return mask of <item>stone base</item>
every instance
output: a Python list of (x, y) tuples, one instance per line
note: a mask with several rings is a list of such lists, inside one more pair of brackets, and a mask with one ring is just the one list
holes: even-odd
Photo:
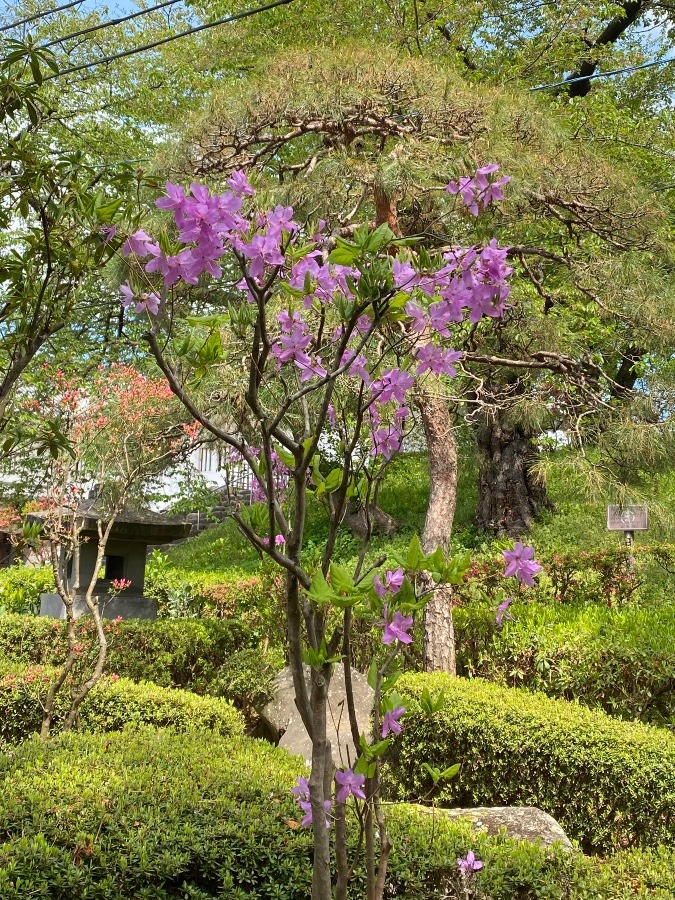
[(434, 815), (439, 818), (459, 819), (469, 821), (475, 829), (491, 835), (498, 835), (503, 829), (509, 838), (539, 843), (545, 847), (559, 842), (565, 850), (570, 851), (573, 847), (566, 833), (554, 818), (539, 808), (533, 807), (498, 807), (458, 808), (432, 808), (411, 803), (410, 806), (427, 815)]
[[(105, 594), (97, 595), (102, 617), (108, 619), (156, 619), (158, 610), (158, 604), (156, 600), (145, 596), (123, 593), (114, 597)], [(65, 607), (59, 595), (54, 593), (45, 593), (40, 596), (40, 615), (63, 620), (66, 616)], [(77, 597), (74, 604), (74, 612), (76, 619), (89, 612), (84, 597)]]

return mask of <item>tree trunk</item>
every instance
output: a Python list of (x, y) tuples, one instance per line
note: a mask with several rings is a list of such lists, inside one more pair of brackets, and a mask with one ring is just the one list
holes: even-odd
[[(457, 482), (457, 449), (452, 419), (446, 398), (434, 396), (427, 391), (422, 391), (416, 400), (421, 416), (427, 444), (430, 473), (430, 496), (422, 539), (422, 546), (425, 553), (430, 553), (440, 546), (446, 553), (449, 547), (456, 502)], [(452, 589), (450, 585), (444, 585), (434, 592), (424, 611), (423, 662), (426, 671), (440, 671), (456, 675), (455, 643), (452, 610)]]
[(533, 442), (534, 434), (523, 426), (506, 424), (501, 421), (498, 414), (484, 418), (477, 430), (477, 438), (479, 455), (478, 498), (477, 522), (479, 526), (487, 531), (515, 536), (526, 533), (543, 510), (551, 507), (544, 483), (532, 472), (532, 466), (539, 453)]

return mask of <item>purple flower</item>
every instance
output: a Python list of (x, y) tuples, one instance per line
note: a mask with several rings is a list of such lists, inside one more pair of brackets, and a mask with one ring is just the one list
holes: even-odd
[(533, 578), (542, 570), (542, 566), (534, 559), (534, 548), (530, 547), (525, 547), (521, 542), (516, 542), (513, 551), (503, 551), (503, 556), (507, 564), (503, 577), (515, 576), (520, 581), (529, 586), (534, 586)]
[[(303, 817), (301, 821), (301, 825), (308, 826), (313, 824), (313, 814), (310, 800), (298, 800), (298, 803), (305, 815)], [(331, 800), (325, 800), (323, 804), (326, 815), (325, 824), (325, 828), (330, 828), (330, 820), (328, 816), (330, 813), (332, 806)]]
[(175, 213), (181, 210), (186, 198), (183, 188), (179, 185), (167, 181), (165, 188), (166, 190), (166, 196), (158, 198), (154, 204), (159, 208), (169, 210)]
[(136, 312), (140, 313), (146, 310), (153, 315), (157, 315), (159, 311), (160, 301), (160, 297), (154, 293), (145, 293), (140, 295), (140, 297), (136, 305)]
[(340, 787), (335, 798), (338, 803), (344, 803), (350, 795), (362, 800), (366, 799), (363, 789), (365, 782), (365, 776), (361, 775), (355, 774), (352, 769), (337, 770), (335, 774), (335, 780)]
[(131, 288), (128, 283), (128, 282), (120, 286), (120, 292), (122, 296), (121, 304), (125, 309), (132, 305), (135, 301), (135, 297), (134, 292)]
[(509, 608), (513, 601), (513, 597), (508, 597), (497, 607), (496, 620), (497, 625), (501, 627), (503, 623), (504, 618), (511, 620), (515, 618), (508, 611)]
[(408, 633), (413, 624), (413, 616), (406, 617), (399, 611), (395, 612), (390, 622), (388, 619), (388, 605), (385, 603), (384, 612), (384, 630), (382, 638), (382, 644), (389, 645), (397, 640), (404, 644), (408, 644), (412, 643), (412, 638)]
[[(307, 779), (302, 776), (298, 776), (296, 785), (291, 789), (291, 793), (296, 797), (298, 803), (304, 814), (301, 824), (305, 826), (311, 825), (313, 821), (309, 784)], [(326, 800), (323, 805), (326, 816), (330, 813), (332, 805), (331, 800)], [(326, 817), (325, 824), (326, 828), (330, 828), (330, 820)]]
[(462, 352), (446, 349), (445, 350), (432, 344), (428, 344), (419, 348), (416, 354), (417, 358), (420, 362), (417, 371), (418, 375), (424, 374), (427, 370), (436, 375), (440, 375), (444, 374), (450, 377), (456, 377), (456, 370), (453, 364), (463, 357)]
[(341, 357), (340, 363), (340, 367), (350, 364), (346, 374), (353, 377), (359, 377), (364, 381), (366, 385), (370, 384), (370, 376), (367, 367), (367, 358), (361, 354), (357, 355), (351, 350), (346, 350)]
[(405, 307), (405, 311), (411, 320), (411, 328), (413, 332), (423, 332), (427, 326), (428, 322), (426, 313), (417, 305), (411, 302), (407, 302)]
[(383, 719), (382, 732), (382, 738), (386, 738), (391, 733), (396, 734), (400, 734), (402, 730), (402, 726), (399, 721), (402, 716), (406, 713), (406, 707), (400, 706), (392, 710), (385, 712)]
[(291, 789), (291, 793), (296, 797), (309, 798), (309, 786), (308, 779), (302, 776), (298, 776), (295, 786)]
[(374, 580), (374, 586), (376, 594), (381, 598), (388, 590), (392, 594), (398, 593), (404, 581), (404, 571), (401, 567), (395, 570), (388, 570), (385, 575), (384, 584), (377, 575)]
[(396, 368), (394, 368), (383, 373), (380, 379), (374, 382), (372, 386), (375, 399), (380, 403), (385, 403), (393, 399), (397, 401), (401, 404), (405, 402), (405, 394), (414, 385), (414, 379), (407, 371)]
[(298, 226), (292, 219), (293, 211), (293, 207), (284, 207), (278, 204), (275, 209), (268, 214), (267, 219), (268, 225), (275, 231), (286, 231), (291, 232), (297, 230)]
[(393, 280), (396, 287), (410, 289), (419, 281), (419, 277), (417, 273), (410, 263), (406, 262), (402, 262), (394, 259), (392, 267)]
[(394, 424), (390, 426), (383, 426), (377, 429), (372, 432), (373, 446), (371, 453), (375, 456), (381, 455), (386, 460), (390, 460), (394, 453), (400, 450), (402, 444), (403, 436), (400, 426)]
[(147, 244), (153, 244), (152, 239), (144, 230), (138, 230), (128, 238), (123, 245), (122, 252), (125, 257), (132, 253), (139, 257), (143, 257), (147, 256), (149, 252), (147, 248)]
[(104, 236), (104, 243), (106, 246), (113, 240), (117, 233), (117, 226), (113, 224), (108, 226), (104, 225), (99, 228), (99, 232)]
[(463, 876), (469, 876), (483, 868), (483, 862), (476, 858), (474, 852), (469, 850), (465, 858), (457, 858), (457, 864)]
[(244, 172), (240, 170), (235, 170), (228, 180), (228, 185), (236, 196), (242, 197), (245, 196), (253, 196), (255, 192), (253, 188), (248, 181), (247, 177)]

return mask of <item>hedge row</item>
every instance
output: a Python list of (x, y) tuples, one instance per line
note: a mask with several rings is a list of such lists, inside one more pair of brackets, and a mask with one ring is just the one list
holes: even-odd
[[(234, 652), (256, 646), (255, 636), (238, 620), (191, 620), (109, 621), (105, 623), (108, 641), (107, 670), (135, 680), (147, 680), (166, 687), (189, 688), (198, 693), (205, 692), (226, 659)], [(31, 664), (51, 666), (60, 664), (68, 651), (65, 623), (44, 617), (6, 615), (0, 617), (0, 656)], [(83, 617), (77, 622), (78, 638), (83, 660), (87, 660), (96, 649), (95, 626), (90, 617)]]
[(601, 606), (544, 606), (537, 604), (514, 604), (511, 610), (515, 620), (505, 620), (502, 629), (496, 625), (494, 608), (475, 607), (455, 609), (458, 673), (467, 676), (478, 676), (507, 685), (542, 691), (550, 696), (579, 701), (588, 706), (601, 708), (613, 715), (663, 725), (675, 722), (675, 607), (609, 609)]
[[(109, 646), (105, 671), (138, 681), (150, 681), (161, 686), (184, 688), (199, 694), (209, 694), (227, 699), (243, 712), (249, 721), (255, 721), (257, 709), (269, 699), (273, 677), (283, 665), (283, 654), (272, 647), (267, 653), (257, 648), (257, 639), (240, 620), (172, 620), (105, 622)], [(26, 664), (49, 666), (59, 665), (66, 656), (67, 642), (64, 624), (44, 617), (0, 615), (0, 657)], [(94, 625), (87, 616), (78, 621), (78, 637), (83, 663), (88, 665), (96, 652)]]
[[(148, 682), (136, 683), (125, 678), (104, 676), (87, 697), (80, 708), (77, 727), (88, 732), (108, 732), (120, 730), (130, 725), (153, 725), (159, 727), (172, 727), (180, 731), (195, 729), (211, 729), (220, 734), (229, 736), (243, 733), (243, 719), (237, 710), (227, 701), (213, 697), (201, 697), (188, 691), (163, 688)], [(39, 731), (42, 718), (43, 701), (54, 672), (39, 666), (24, 668), (16, 666), (11, 668), (5, 667), (0, 674), (0, 745), (19, 743)], [(58, 697), (53, 731), (57, 730), (69, 707), (68, 687), (67, 683)]]
[(657, 845), (675, 840), (675, 737), (665, 730), (616, 720), (603, 713), (527, 691), (504, 688), (478, 679), (470, 680), (439, 675), (405, 675), (396, 685), (408, 709), (417, 709), (425, 688), (432, 697), (445, 697), (436, 714), (413, 713), (405, 719), (406, 726), (395, 744), (391, 767), (394, 782), (393, 797), (410, 801), (433, 793), (433, 785), (423, 763), (442, 768), (461, 762), (460, 777), (440, 786), (437, 797), (441, 805), (464, 806), (497, 805), (536, 805), (555, 817), (569, 834), (587, 850), (605, 852), (617, 847)]
[[(34, 897), (44, 900), (142, 900), (223, 900), (306, 900), (310, 893), (311, 833), (297, 826), (297, 808), (288, 792), (302, 766), (292, 757), (266, 744), (243, 738), (233, 741), (206, 734), (181, 735), (147, 729), (108, 736), (67, 735), (46, 746), (33, 740), (0, 758), (0, 851), (0, 895), (6, 900)], [(474, 834), (467, 824), (447, 822), (400, 806), (387, 813), (394, 847), (390, 860), (387, 897), (423, 900), (467, 897), (454, 861), (472, 849), (485, 864), (476, 882), (481, 900), (668, 900), (675, 890), (675, 861), (669, 852), (623, 854), (601, 865), (578, 854)], [(350, 900), (364, 897), (363, 865), (356, 868), (350, 887)]]

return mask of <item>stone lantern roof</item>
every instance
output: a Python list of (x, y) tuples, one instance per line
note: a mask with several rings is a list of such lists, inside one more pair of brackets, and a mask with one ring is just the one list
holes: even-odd
[[(124, 508), (117, 517), (111, 530), (111, 539), (141, 542), (147, 544), (159, 544), (168, 543), (187, 537), (190, 533), (192, 525), (183, 519), (171, 518), (153, 511), (129, 506)], [(95, 501), (85, 500), (78, 506), (77, 515), (82, 521), (82, 533), (85, 535), (98, 536), (97, 522), (106, 518), (96, 507)]]

